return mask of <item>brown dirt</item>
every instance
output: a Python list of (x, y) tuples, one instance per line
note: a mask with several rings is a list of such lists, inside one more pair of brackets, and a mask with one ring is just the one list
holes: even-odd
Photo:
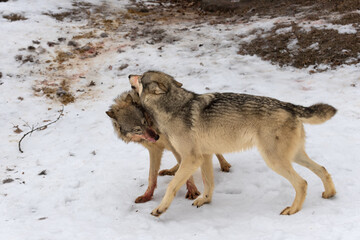
[[(316, 70), (321, 71), (325, 69), (318, 69), (320, 64), (325, 64), (332, 68), (345, 64), (354, 64), (359, 63), (358, 53), (360, 52), (360, 33), (352, 34), (339, 34), (337, 30), (312, 28), (310, 31), (305, 31), (296, 24), (292, 23), (290, 32), (282, 33), (276, 33), (276, 31), (288, 26), (280, 24), (272, 29), (267, 35), (259, 34), (255, 39), (248, 43), (244, 43), (240, 44), (240, 49), (238, 53), (244, 55), (255, 55), (259, 56), (263, 59), (284, 66), (289, 65), (298, 68), (306, 68), (313, 64)], [(298, 42), (289, 47), (289, 43), (296, 41)]]
[(18, 14), (12, 14), (14, 13), (7, 15), (3, 15), (3, 19), (4, 18), (8, 20), (13, 22), (14, 21), (18, 21), (27, 20), (27, 18), (22, 15)]

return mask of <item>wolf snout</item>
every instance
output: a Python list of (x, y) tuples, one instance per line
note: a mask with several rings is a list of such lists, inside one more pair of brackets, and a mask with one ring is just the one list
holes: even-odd
[(160, 137), (157, 133), (156, 131), (151, 128), (147, 128), (145, 133), (146, 139), (153, 142), (157, 141)]

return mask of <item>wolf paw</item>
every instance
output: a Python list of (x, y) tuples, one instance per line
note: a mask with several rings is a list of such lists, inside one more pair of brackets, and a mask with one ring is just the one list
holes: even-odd
[(290, 207), (286, 207), (280, 214), (281, 215), (291, 215), (296, 213), (301, 209), (298, 209)]
[(195, 201), (194, 201), (192, 205), (197, 207), (198, 208), (207, 203), (209, 203), (212, 201), (208, 198), (202, 197), (197, 198)]
[(187, 190), (189, 191), (187, 192), (185, 197), (186, 199), (193, 200), (197, 198), (200, 194), (200, 193), (197, 189), (194, 191)]
[(158, 174), (160, 176), (166, 176), (164, 175), (174, 176), (175, 174), (175, 172), (168, 169), (163, 169), (165, 170), (161, 170)]
[(334, 195), (335, 197), (336, 191), (334, 190), (327, 192), (326, 191), (322, 193), (322, 198), (327, 199), (332, 198)]
[(142, 196), (137, 197), (135, 201), (135, 203), (144, 203), (151, 200), (152, 197), (150, 196), (144, 195), (140, 195)]
[(156, 217), (158, 217), (168, 209), (166, 208), (162, 210), (161, 211), (161, 207), (160, 206), (156, 208), (151, 212), (151, 216), (152, 215)]
[(224, 172), (230, 172), (231, 165), (229, 164), (225, 164), (221, 166), (221, 171)]

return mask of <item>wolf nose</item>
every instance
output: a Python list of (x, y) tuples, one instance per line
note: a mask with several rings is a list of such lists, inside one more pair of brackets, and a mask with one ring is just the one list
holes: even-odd
[(159, 135), (156, 134), (155, 138), (153, 138), (157, 141), (159, 139)]

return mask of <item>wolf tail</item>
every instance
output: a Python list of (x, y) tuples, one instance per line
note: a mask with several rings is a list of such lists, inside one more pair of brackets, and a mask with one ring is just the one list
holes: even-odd
[(336, 114), (337, 110), (337, 109), (330, 105), (321, 103), (320, 103), (307, 107), (297, 106), (296, 112), (300, 119), (303, 123), (314, 124), (319, 124), (323, 123), (331, 118)]

